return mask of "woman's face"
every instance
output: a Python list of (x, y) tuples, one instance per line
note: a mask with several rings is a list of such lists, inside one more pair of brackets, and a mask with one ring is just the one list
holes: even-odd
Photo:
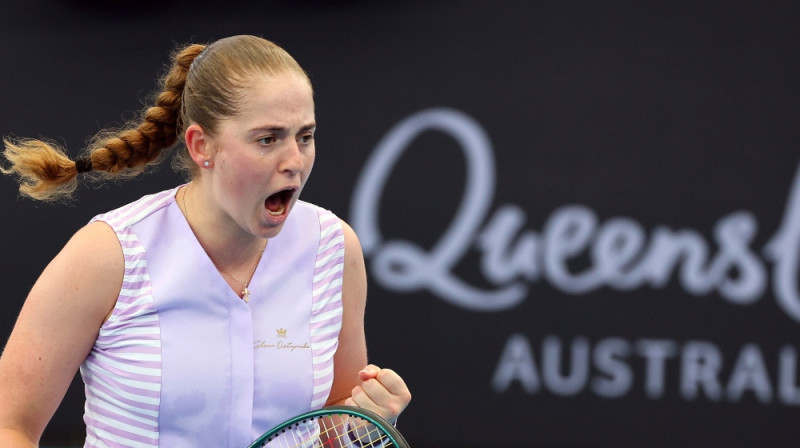
[(237, 116), (221, 122), (216, 136), (209, 138), (209, 143), (215, 151), (212, 158), (213, 168), (202, 171), (211, 183), (216, 206), (222, 222), (229, 221), (248, 233), (263, 238), (274, 237), (279, 233), (311, 172), (315, 156), (314, 134), (316, 126), (312, 88), (304, 77), (294, 72), (256, 78), (247, 92)]

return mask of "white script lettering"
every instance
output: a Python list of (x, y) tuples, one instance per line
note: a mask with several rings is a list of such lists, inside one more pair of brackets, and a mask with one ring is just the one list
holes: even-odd
[[(684, 290), (693, 295), (703, 295), (715, 292), (734, 305), (751, 305), (763, 297), (767, 284), (768, 273), (764, 261), (750, 248), (759, 228), (756, 217), (748, 211), (737, 211), (719, 219), (713, 229), (713, 243), (706, 240), (700, 232), (692, 229), (673, 229), (658, 225), (649, 233), (634, 219), (619, 217), (600, 222), (592, 209), (583, 205), (566, 205), (555, 210), (548, 218), (541, 232), (525, 229), (526, 212), (515, 204), (503, 204), (491, 216), (482, 229), (495, 189), (494, 156), (490, 140), (480, 124), (467, 115), (452, 109), (438, 108), (415, 113), (394, 126), (377, 145), (360, 176), (352, 200), (350, 219), (361, 239), (365, 255), (371, 258), (371, 273), (385, 288), (398, 292), (409, 292), (424, 289), (457, 306), (477, 311), (503, 311), (519, 305), (528, 294), (530, 284), (543, 279), (564, 293), (585, 294), (603, 287), (624, 291), (642, 287), (663, 288), (671, 278), (676, 278)], [(453, 138), (463, 150), (467, 163), (466, 183), (462, 200), (449, 226), (429, 251), (411, 241), (387, 238), (381, 234), (378, 221), (380, 200), (385, 184), (398, 160), (417, 136), (428, 130), (440, 131)], [(796, 281), (800, 260), (800, 170), (794, 181), (780, 229), (765, 247), (764, 256), (774, 264), (772, 284), (776, 300), (783, 311), (794, 320), (800, 321), (800, 292)], [(453, 274), (453, 268), (471, 247), (481, 252), (481, 271), (493, 288), (482, 288), (472, 285)], [(569, 261), (586, 254), (591, 264), (578, 273), (569, 268)], [(718, 393), (705, 389), (706, 394)]]

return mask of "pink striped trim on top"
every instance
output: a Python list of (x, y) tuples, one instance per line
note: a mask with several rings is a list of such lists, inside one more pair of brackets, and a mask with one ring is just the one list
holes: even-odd
[(96, 217), (92, 221), (103, 221), (110, 225), (119, 238), (124, 258), (124, 276), (120, 294), (110, 317), (102, 326), (92, 350), (80, 369), (85, 385), (86, 400), (84, 418), (87, 428), (85, 447), (120, 447), (153, 448), (159, 445), (158, 415), (160, 403), (161, 379), (161, 344), (159, 320), (154, 305), (145, 251), (131, 227), (136, 222), (173, 202), (177, 188), (156, 194), (147, 196), (126, 206)]
[(319, 208), (319, 216), (321, 235), (315, 263), (312, 292), (312, 308), (310, 322), (312, 357), (314, 376), (311, 409), (317, 409), (324, 406), (329, 396), (333, 381), (333, 358), (338, 346), (338, 337), (342, 323), (342, 283), (344, 264), (344, 236), (341, 222), (332, 212)]

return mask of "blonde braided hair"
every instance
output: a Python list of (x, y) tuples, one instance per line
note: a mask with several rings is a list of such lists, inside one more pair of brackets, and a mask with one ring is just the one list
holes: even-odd
[[(184, 124), (197, 123), (211, 135), (215, 133), (220, 120), (237, 115), (237, 106), (245, 94), (249, 81), (259, 74), (272, 75), (287, 71), (299, 73), (308, 78), (297, 62), (281, 48), (271, 42), (255, 36), (234, 36), (217, 41), (210, 45), (190, 44), (173, 53), (171, 66), (160, 81), (160, 88), (152, 106), (146, 107), (139, 118), (130, 122), (122, 128), (99, 132), (79, 158), (73, 162), (59, 145), (42, 139), (2, 139), (5, 146), (3, 153), (9, 165), (0, 169), (4, 173), (18, 176), (20, 184), (19, 191), (24, 196), (43, 201), (55, 201), (71, 198), (77, 187), (80, 173), (95, 173), (104, 178), (125, 178), (140, 174), (147, 167), (161, 162), (165, 151), (175, 146), (182, 138)], [(195, 175), (197, 169), (185, 151), (181, 151), (174, 166)]]

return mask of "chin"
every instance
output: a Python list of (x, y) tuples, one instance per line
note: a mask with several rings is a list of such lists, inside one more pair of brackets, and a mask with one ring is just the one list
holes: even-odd
[(271, 238), (277, 236), (281, 231), (283, 227), (283, 224), (276, 225), (272, 225), (266, 224), (268, 225), (262, 225), (258, 230), (257, 236), (264, 238)]

